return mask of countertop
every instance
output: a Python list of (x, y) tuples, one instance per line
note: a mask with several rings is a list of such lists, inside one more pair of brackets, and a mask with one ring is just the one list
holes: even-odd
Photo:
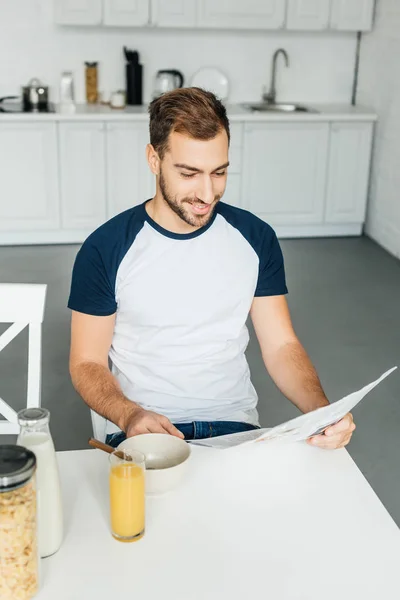
[[(354, 106), (343, 104), (313, 104), (303, 103), (308, 107), (318, 112), (311, 112), (284, 113), (280, 112), (252, 112), (238, 104), (230, 104), (226, 106), (230, 122), (285, 122), (352, 121), (377, 121), (377, 115), (372, 109), (362, 106)], [(121, 109), (113, 109), (108, 106), (98, 105), (77, 104), (75, 112), (71, 113), (60, 110), (59, 106), (56, 106), (56, 112), (50, 113), (0, 113), (0, 123), (31, 121), (128, 121), (146, 122), (148, 118), (147, 106), (132, 106)]]

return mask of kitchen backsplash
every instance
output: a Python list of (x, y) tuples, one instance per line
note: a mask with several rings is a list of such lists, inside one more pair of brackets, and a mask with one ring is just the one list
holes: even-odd
[(229, 102), (237, 102), (260, 99), (263, 85), (269, 85), (272, 53), (279, 47), (284, 47), (290, 56), (290, 68), (286, 69), (280, 62), (277, 83), (279, 100), (291, 100), (307, 102), (328, 102), (349, 103), (351, 98), (356, 42), (355, 33), (322, 33), (213, 31), (154, 29), (93, 28), (89, 27), (58, 27), (53, 22), (53, 0), (0, 0), (0, 96), (20, 93), (20, 86), (27, 83), (31, 77), (37, 77), (50, 87), (50, 98), (57, 102), (60, 73), (66, 69), (74, 72), (76, 101), (84, 102), (84, 61), (99, 61), (99, 90), (108, 92), (124, 87), (124, 61), (122, 49), (124, 45), (138, 50), (144, 69), (144, 102), (151, 98), (154, 75), (159, 68), (175, 68), (182, 71), (189, 86), (192, 75), (202, 66), (216, 66), (226, 74), (230, 83)]

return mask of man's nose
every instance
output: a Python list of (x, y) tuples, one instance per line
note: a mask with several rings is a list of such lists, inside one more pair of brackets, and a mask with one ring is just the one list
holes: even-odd
[(206, 177), (203, 181), (201, 186), (197, 194), (198, 199), (202, 201), (207, 204), (211, 204), (214, 200), (215, 196), (213, 188), (213, 184), (211, 178)]

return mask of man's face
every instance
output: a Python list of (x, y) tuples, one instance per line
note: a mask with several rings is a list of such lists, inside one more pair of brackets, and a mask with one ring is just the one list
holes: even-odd
[(227, 177), (228, 157), (228, 138), (224, 129), (213, 139), (205, 141), (197, 140), (175, 132), (169, 135), (169, 148), (160, 164), (159, 182), (160, 190), (165, 201), (171, 209), (186, 223), (197, 228), (206, 225), (212, 217), (216, 206), (225, 191)]

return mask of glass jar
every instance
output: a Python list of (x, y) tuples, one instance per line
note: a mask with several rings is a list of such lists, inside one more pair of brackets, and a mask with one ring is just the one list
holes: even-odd
[(61, 489), (57, 459), (53, 442), (49, 427), (50, 413), (46, 408), (27, 408), (18, 412), (18, 422), (20, 426), (20, 431), (17, 442), (20, 445), (31, 450), (36, 455), (37, 463), (38, 526), (38, 534), (39, 554), (42, 559), (53, 554), (61, 547), (63, 535), (63, 515)]
[(36, 458), (33, 452), (17, 445), (0, 445), (0, 599), (5, 600), (29, 600), (35, 596), (39, 586), (39, 566), (37, 542), (36, 485)]
[(96, 104), (98, 101), (98, 67), (97, 62), (90, 63), (86, 61), (85, 66), (85, 80), (86, 96), (86, 100), (88, 104)]

